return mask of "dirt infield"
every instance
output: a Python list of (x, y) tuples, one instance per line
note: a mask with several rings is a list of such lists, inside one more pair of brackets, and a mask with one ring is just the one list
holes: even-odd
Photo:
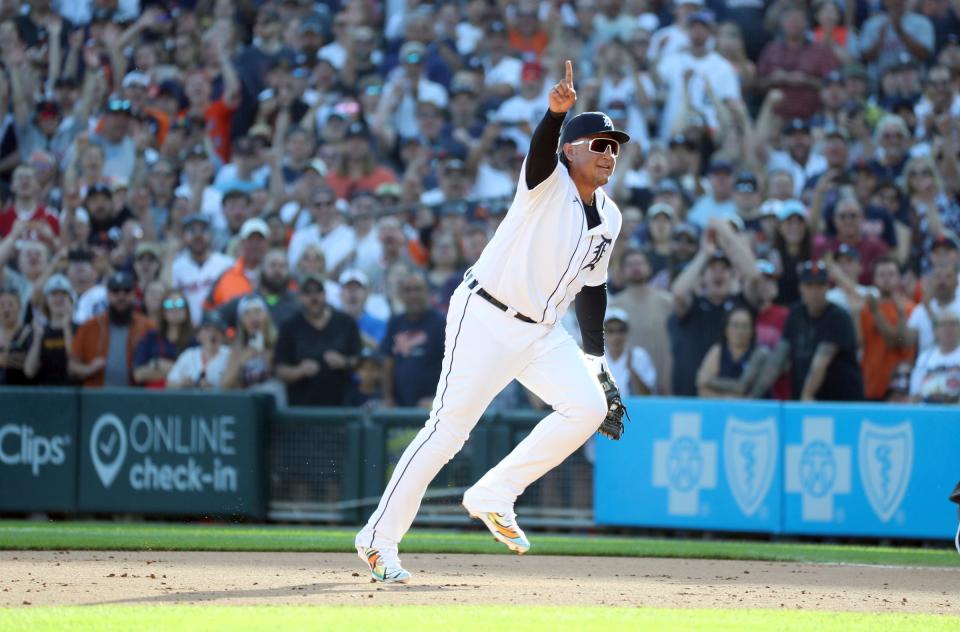
[(825, 565), (710, 560), (490, 555), (406, 555), (403, 564), (415, 574), (411, 585), (373, 585), (358, 558), (347, 554), (174, 552), (0, 551), (0, 606), (31, 606), (115, 604), (320, 604), (505, 604), (755, 608), (796, 608), (838, 611), (909, 612), (956, 614), (960, 611), (960, 568), (925, 568)]

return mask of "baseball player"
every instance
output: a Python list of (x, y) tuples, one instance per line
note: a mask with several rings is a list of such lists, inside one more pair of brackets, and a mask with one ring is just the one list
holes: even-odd
[[(604, 351), (603, 329), (608, 261), (621, 226), (621, 211), (601, 188), (614, 172), (621, 144), (629, 141), (629, 134), (616, 129), (608, 116), (598, 112), (581, 113), (562, 125), (566, 114), (576, 102), (571, 61), (566, 62), (565, 78), (549, 92), (549, 109), (534, 131), (512, 205), (495, 234), (452, 297), (447, 315), (445, 353), (437, 391), (427, 423), (402, 454), (378, 506), (354, 541), (360, 558), (369, 565), (373, 579), (384, 582), (407, 582), (411, 577), (398, 558), (398, 544), (413, 522), (429, 482), (460, 449), (491, 400), (515, 378), (554, 409), (517, 447), (464, 494), (463, 504), (470, 516), (481, 520), (497, 540), (521, 555), (531, 546), (516, 520), (514, 501), (530, 485), (580, 447), (602, 424), (601, 432), (618, 438), (621, 431), (622, 404), (603, 361)], [(559, 323), (573, 300), (582, 332), (584, 352)], [(619, 430), (604, 431), (617, 405)]]

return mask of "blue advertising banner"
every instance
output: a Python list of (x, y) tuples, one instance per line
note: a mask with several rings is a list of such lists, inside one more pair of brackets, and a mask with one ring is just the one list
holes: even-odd
[(728, 402), (687, 399), (631, 398), (626, 403), (633, 419), (619, 443), (598, 438), (595, 477), (595, 521), (601, 525), (639, 526), (746, 531), (779, 532), (781, 527), (781, 471), (780, 405), (772, 402)]
[(875, 405), (809, 405), (791, 404), (784, 407), (784, 531), (797, 534), (945, 538), (952, 537), (956, 524), (956, 512), (946, 499), (960, 475), (960, 431), (960, 411), (955, 407)]

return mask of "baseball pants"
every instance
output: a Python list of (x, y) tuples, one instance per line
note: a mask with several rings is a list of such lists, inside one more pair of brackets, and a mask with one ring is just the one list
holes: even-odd
[(462, 448), (488, 404), (515, 378), (555, 410), (544, 418), (520, 444), (464, 494), (464, 505), (472, 512), (512, 513), (515, 500), (525, 489), (581, 446), (597, 429), (608, 411), (605, 397), (593, 370), (575, 341), (562, 327), (526, 323), (507, 315), (461, 284), (451, 299), (446, 326), (445, 351), (439, 384), (428, 421), (403, 453), (377, 507), (358, 536), (357, 542), (372, 547), (396, 545), (409, 529), (419, 509), (425, 490), (441, 469)]

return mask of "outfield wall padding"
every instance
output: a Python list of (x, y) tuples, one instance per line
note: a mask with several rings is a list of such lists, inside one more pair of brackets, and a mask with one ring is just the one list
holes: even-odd
[(595, 519), (598, 525), (772, 533), (796, 535), (950, 539), (956, 530), (956, 507), (946, 500), (960, 473), (960, 411), (957, 407), (880, 404), (819, 404), (655, 398), (632, 398), (626, 403), (633, 418), (621, 442), (599, 441), (595, 477)]

